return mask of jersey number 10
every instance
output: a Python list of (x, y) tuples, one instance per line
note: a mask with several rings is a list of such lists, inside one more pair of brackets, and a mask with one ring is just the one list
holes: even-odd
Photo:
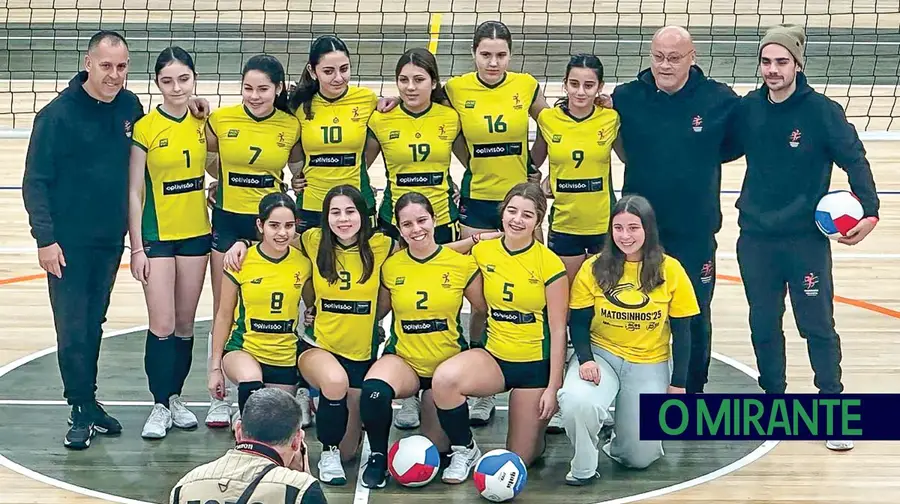
[(327, 144), (332, 143), (342, 143), (342, 130), (341, 126), (322, 126), (321, 128), (323, 135), (323, 143)]

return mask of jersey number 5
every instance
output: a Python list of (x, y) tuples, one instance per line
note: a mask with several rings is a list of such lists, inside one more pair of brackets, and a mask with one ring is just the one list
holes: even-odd
[(507, 302), (513, 302), (513, 293), (511, 289), (514, 287), (514, 284), (506, 282), (503, 285), (503, 300)]
[(284, 295), (282, 292), (273, 292), (271, 296), (271, 304), (270, 308), (272, 313), (281, 313), (283, 305), (283, 301)]

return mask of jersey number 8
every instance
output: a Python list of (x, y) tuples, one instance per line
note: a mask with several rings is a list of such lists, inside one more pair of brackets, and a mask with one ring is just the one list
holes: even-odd
[(273, 292), (271, 296), (271, 313), (281, 313), (283, 305), (284, 294), (281, 292)]

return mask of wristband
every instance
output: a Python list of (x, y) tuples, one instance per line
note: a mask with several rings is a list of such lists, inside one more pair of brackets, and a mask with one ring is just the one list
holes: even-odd
[(244, 239), (243, 238), (238, 240), (238, 241), (246, 245), (245, 246), (248, 248), (250, 248), (252, 246), (252, 242), (250, 240)]
[(143, 248), (136, 248), (138, 249), (134, 249), (131, 251), (131, 255), (132, 257), (139, 253), (141, 253), (145, 252)]

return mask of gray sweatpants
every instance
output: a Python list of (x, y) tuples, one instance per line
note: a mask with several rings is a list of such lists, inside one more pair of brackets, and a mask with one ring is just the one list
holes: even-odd
[(558, 400), (566, 433), (574, 448), (574, 455), (571, 464), (572, 475), (577, 478), (587, 478), (596, 474), (599, 452), (598, 435), (607, 417), (610, 405), (615, 401), (615, 425), (612, 441), (604, 450), (612, 459), (627, 467), (644, 469), (664, 454), (661, 441), (643, 441), (639, 439), (639, 398), (641, 393), (665, 393), (670, 380), (669, 363), (645, 364), (631, 363), (596, 346), (591, 347), (600, 371), (600, 385), (580, 379), (578, 358), (574, 358), (569, 362), (563, 384), (558, 393)]

